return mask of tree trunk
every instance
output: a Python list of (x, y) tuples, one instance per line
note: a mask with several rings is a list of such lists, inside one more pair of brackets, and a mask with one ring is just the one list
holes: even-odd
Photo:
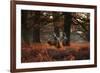
[(33, 27), (34, 25), (33, 32), (33, 42), (40, 42), (40, 18), (41, 12), (40, 11), (36, 11), (35, 14), (34, 18), (33, 16), (34, 20), (34, 24)]
[(64, 44), (66, 45), (70, 45), (70, 30), (72, 21), (72, 17), (70, 12), (65, 12), (63, 13), (64, 15), (64, 31), (66, 35), (67, 39), (66, 43)]

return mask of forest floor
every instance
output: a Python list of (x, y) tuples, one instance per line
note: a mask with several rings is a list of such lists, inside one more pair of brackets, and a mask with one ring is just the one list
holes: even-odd
[(59, 48), (58, 48), (55, 46), (54, 45), (52, 46), (46, 43), (34, 43), (30, 45), (24, 43), (22, 46), (21, 58), (21, 62), (27, 62), (25, 63), (30, 62), (41, 62), (56, 61), (60, 61), (75, 60), (85, 60), (90, 58), (90, 46), (89, 42), (80, 42), (82, 43), (75, 42), (71, 42), (69, 46), (63, 46)]

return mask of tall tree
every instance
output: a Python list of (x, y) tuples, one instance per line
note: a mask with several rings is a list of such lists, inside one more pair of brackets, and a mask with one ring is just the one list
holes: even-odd
[(40, 42), (40, 20), (41, 12), (40, 11), (36, 11), (33, 17), (34, 22), (33, 27), (33, 42)]
[(63, 13), (64, 15), (64, 31), (66, 35), (67, 38), (66, 45), (70, 45), (70, 30), (72, 22), (72, 17), (71, 12), (65, 12)]

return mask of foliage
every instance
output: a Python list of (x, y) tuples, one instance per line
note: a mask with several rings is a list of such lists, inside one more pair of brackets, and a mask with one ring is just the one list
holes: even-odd
[(76, 31), (81, 31), (82, 33), (82, 35), (85, 40), (89, 40), (89, 37), (88, 39), (90, 32), (90, 14), (88, 13), (72, 13), (73, 18), (72, 19), (72, 26), (76, 26), (75, 30), (76, 29), (75, 31), (78, 32)]

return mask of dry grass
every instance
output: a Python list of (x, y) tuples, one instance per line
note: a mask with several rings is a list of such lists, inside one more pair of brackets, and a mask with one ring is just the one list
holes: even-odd
[(52, 46), (46, 43), (41, 44), (39, 43), (35, 43), (30, 45), (25, 43), (23, 44), (22, 45), (22, 49), (21, 58), (21, 62), (42, 62), (46, 61), (44, 62), (49, 61), (57, 61), (72, 60), (80, 60), (89, 59), (90, 53), (89, 43), (85, 43), (81, 44), (77, 43), (70, 43), (70, 46), (65, 46), (58, 48), (56, 46), (52, 45)]

